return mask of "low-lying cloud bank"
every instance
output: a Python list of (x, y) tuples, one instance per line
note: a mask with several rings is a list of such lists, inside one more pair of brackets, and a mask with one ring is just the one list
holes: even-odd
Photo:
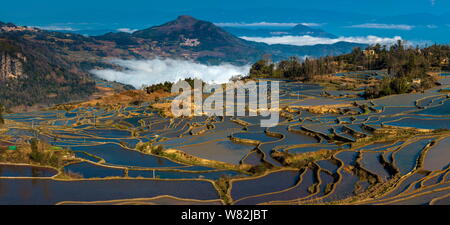
[(401, 24), (381, 24), (371, 23), (367, 23), (365, 24), (361, 24), (349, 26), (349, 28), (360, 28), (379, 29), (386, 29), (403, 30), (411, 30), (415, 27), (411, 25)]
[(229, 64), (224, 64), (211, 66), (185, 60), (165, 59), (141, 60), (123, 60), (117, 59), (110, 61), (113, 63), (123, 68), (123, 70), (115, 70), (111, 69), (99, 70), (91, 70), (90, 72), (100, 78), (110, 81), (120, 82), (121, 83), (131, 85), (136, 88), (140, 88), (144, 85), (150, 85), (168, 81), (171, 82), (175, 82), (181, 79), (190, 78), (198, 78), (209, 83), (227, 83), (233, 76), (240, 75), (247, 75), (251, 66), (236, 66)]
[(65, 26), (49, 25), (51, 26), (32, 26), (34, 27), (42, 30), (57, 31), (77, 31), (79, 30), (71, 27)]
[(403, 40), (400, 36), (396, 36), (391, 38), (383, 37), (379, 37), (370, 35), (365, 37), (344, 37), (334, 38), (314, 37), (307, 35), (303, 36), (290, 36), (268, 37), (248, 37), (244, 36), (240, 38), (247, 40), (258, 42), (262, 42), (268, 44), (286, 44), (300, 46), (307, 46), (321, 44), (332, 44), (343, 41), (346, 42), (358, 43), (367, 44), (375, 44), (377, 43), (389, 45), (395, 43), (399, 40)]
[(138, 30), (139, 29), (124, 28), (118, 28), (120, 29), (115, 30), (119, 32), (132, 33)]
[(294, 27), (300, 24), (305, 26), (314, 27), (321, 26), (324, 24), (318, 23), (286, 23), (266, 22), (257, 22), (255, 23), (215, 23), (215, 25), (225, 27)]

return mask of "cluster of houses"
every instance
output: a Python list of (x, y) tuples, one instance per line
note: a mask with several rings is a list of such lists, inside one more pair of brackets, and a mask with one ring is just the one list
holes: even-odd
[(6, 32), (19, 31), (37, 31), (37, 29), (32, 27), (20, 26), (11, 25), (8, 25), (4, 26), (0, 26), (0, 31)]
[(180, 46), (192, 47), (196, 47), (196, 46), (200, 45), (200, 41), (198, 39), (194, 39), (184, 38), (184, 42), (180, 43)]

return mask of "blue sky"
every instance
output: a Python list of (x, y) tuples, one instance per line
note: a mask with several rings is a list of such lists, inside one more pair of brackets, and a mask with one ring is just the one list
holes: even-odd
[(69, 0), (65, 1), (57, 0), (24, 0), (20, 1), (3, 1), (0, 10), (0, 21), (7, 22), (12, 22), (19, 25), (36, 26), (46, 29), (77, 32), (88, 35), (97, 35), (112, 31), (141, 29), (160, 24), (174, 19), (179, 15), (191, 15), (197, 18), (217, 23), (257, 23), (262, 22), (285, 23), (309, 23), (321, 24), (320, 28), (339, 36), (364, 36), (373, 35), (392, 38), (396, 36), (417, 41), (433, 41), (449, 43), (450, 25), (450, 0), (275, 0), (170, 0), (129, 0), (125, 1), (109, 0)]
[[(14, 22), (29, 23), (35, 21), (39, 23), (78, 22), (82, 21), (91, 22), (98, 21), (117, 22), (122, 15), (127, 22), (131, 18), (138, 20), (140, 14), (143, 18), (157, 22), (168, 14), (196, 10), (209, 10), (213, 9), (234, 10), (260, 8), (276, 8), (299, 9), (303, 10), (308, 9), (317, 9), (331, 11), (350, 12), (355, 13), (387, 16), (392, 15), (416, 13), (429, 13), (438, 14), (450, 12), (450, 1), (446, 0), (334, 0), (226, 0), (194, 0), (190, 1), (182, 0), (169, 0), (163, 1), (147, 0), (129, 0), (125, 1), (109, 0), (79, 0), (75, 1), (45, 0), (23, 0), (19, 1), (3, 1), (0, 10), (0, 20)], [(251, 10), (247, 14), (252, 15)]]
[[(292, 8), (304, 8), (323, 9), (347, 11), (362, 11), (370, 8), (379, 13), (389, 14), (389, 11), (394, 10), (403, 13), (426, 12), (445, 12), (445, 8), (449, 9), (450, 2), (446, 0), (371, 0), (337, 0), (279, 0), (275, 1), (271, 0), (229, 0), (225, 1), (221, 0), (194, 0), (190, 1), (182, 0), (168, 0), (164, 1), (144, 0), (130, 0), (126, 1), (108, 0), (80, 0), (74, 1), (42, 0), (38, 1), (32, 0), (24, 0), (20, 1), (8, 1), (2, 2), (2, 12), (10, 11), (18, 13), (25, 8), (31, 9), (25, 11), (35, 10), (38, 15), (40, 10), (46, 13), (53, 10), (82, 10), (86, 9), (123, 10), (121, 9), (129, 10), (146, 8), (167, 11), (200, 8), (224, 8), (228, 9), (245, 8), (271, 7)], [(15, 9), (10, 7), (16, 7), (16, 11)]]

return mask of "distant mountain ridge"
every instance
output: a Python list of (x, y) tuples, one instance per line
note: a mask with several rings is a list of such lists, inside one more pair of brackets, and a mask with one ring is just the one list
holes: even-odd
[[(119, 32), (112, 32), (97, 36), (87, 37), (81, 35), (47, 31), (35, 28), (15, 26), (11, 24), (0, 26), (9, 28), (5, 32), (15, 31), (20, 32), (33, 32), (41, 39), (45, 40), (50, 45), (56, 43), (51, 43), (53, 38), (66, 43), (63, 47), (70, 47), (73, 52), (88, 51), (92, 54), (103, 57), (144, 58), (165, 57), (184, 58), (206, 63), (214, 63), (227, 62), (239, 64), (246, 64), (251, 63), (259, 59), (264, 55), (271, 54), (274, 60), (280, 60), (290, 56), (311, 56), (316, 57), (346, 53), (350, 51), (355, 47), (364, 47), (364, 44), (352, 43), (347, 42), (338, 44), (305, 46), (279, 45), (270, 45), (263, 43), (248, 41), (237, 37), (226, 30), (207, 21), (198, 20), (193, 17), (184, 15), (170, 22), (131, 33)], [(306, 35), (332, 38), (336, 36), (319, 29), (311, 28), (300, 24), (286, 31), (289, 35)], [(261, 28), (258, 32), (271, 32)]]
[(154, 44), (160, 48), (178, 52), (184, 56), (192, 56), (203, 61), (202, 58), (206, 58), (215, 57), (224, 59), (223, 61), (234, 61), (244, 63), (243, 57), (252, 57), (264, 54), (262, 51), (256, 48), (247, 41), (236, 37), (210, 22), (198, 20), (190, 16), (180, 16), (175, 20), (159, 26), (155, 26), (147, 29), (137, 31), (131, 34), (132, 37), (149, 41), (158, 42)]
[[(329, 45), (301, 46), (283, 45), (270, 45), (244, 40), (235, 36), (229, 32), (228, 28), (219, 27), (210, 22), (198, 20), (190, 16), (179, 16), (176, 20), (160, 25), (137, 31), (130, 34), (121, 32), (92, 37), (97, 40), (113, 41), (121, 48), (131, 48), (135, 49), (144, 43), (150, 47), (153, 51), (160, 51), (160, 55), (167, 55), (175, 57), (183, 57), (207, 63), (230, 62), (240, 64), (247, 64), (259, 59), (266, 54), (271, 54), (275, 61), (291, 56), (316, 56), (335, 55), (351, 51), (355, 47), (360, 47), (366, 45), (354, 43), (344, 43)], [(292, 35), (307, 35), (334, 38), (335, 36), (319, 29), (311, 28), (300, 24), (287, 31)], [(261, 29), (253, 31), (268, 35), (272, 31)], [(325, 50), (328, 46), (331, 50)], [(289, 51), (282, 50), (290, 48)]]
[(336, 55), (349, 52), (355, 47), (363, 47), (367, 45), (343, 42), (330, 45), (299, 46), (283, 45), (270, 45), (262, 43), (247, 41), (237, 37), (210, 22), (199, 20), (189, 16), (180, 16), (175, 20), (170, 22), (131, 33), (113, 32), (98, 36), (89, 37), (77, 34), (47, 31), (31, 27), (17, 26), (13, 24), (0, 23), (0, 59), (1, 63), (0, 72), (0, 103), (10, 106), (22, 104), (29, 105), (40, 103), (50, 104), (82, 99), (92, 94), (95, 90), (93, 79), (89, 74), (90, 70), (98, 68), (112, 68), (116, 66), (109, 63), (107, 59), (117, 58), (124, 59), (152, 59), (157, 57), (186, 59), (209, 64), (229, 63), (242, 65), (252, 63), (266, 55), (271, 55), (273, 60), (277, 61), (292, 56), (317, 56)]
[(300, 24), (299, 24), (291, 28), (285, 29), (278, 29), (274, 28), (270, 29), (266, 28), (260, 28), (254, 29), (238, 27), (223, 26), (222, 28), (231, 33), (237, 36), (258, 37), (262, 37), (285, 36), (304, 36), (306, 35), (314, 37), (337, 38), (337, 36), (319, 29), (313, 28)]
[(196, 39), (200, 44), (190, 47), (198, 47), (202, 50), (238, 45), (246, 48), (246, 42), (236, 37), (210, 22), (198, 20), (190, 16), (180, 16), (175, 20), (165, 24), (134, 32), (132, 36), (139, 38), (163, 41), (169, 45), (172, 44), (179, 45), (185, 43), (187, 39)]

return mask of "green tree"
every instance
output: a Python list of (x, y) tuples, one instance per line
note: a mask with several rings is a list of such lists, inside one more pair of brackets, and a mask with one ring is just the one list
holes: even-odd
[(399, 94), (406, 93), (409, 91), (410, 87), (410, 85), (407, 79), (408, 78), (402, 77), (398, 77), (400, 78), (394, 78), (390, 83), (391, 87), (395, 94)]
[(4, 110), (5, 112), (5, 108), (1, 103), (0, 106), (0, 124), (4, 124), (5, 122), (3, 116)]
[(249, 73), (250, 77), (256, 77), (254, 78), (261, 77), (271, 77), (274, 73), (274, 64), (270, 63), (266, 60), (260, 60), (255, 63), (252, 66)]

